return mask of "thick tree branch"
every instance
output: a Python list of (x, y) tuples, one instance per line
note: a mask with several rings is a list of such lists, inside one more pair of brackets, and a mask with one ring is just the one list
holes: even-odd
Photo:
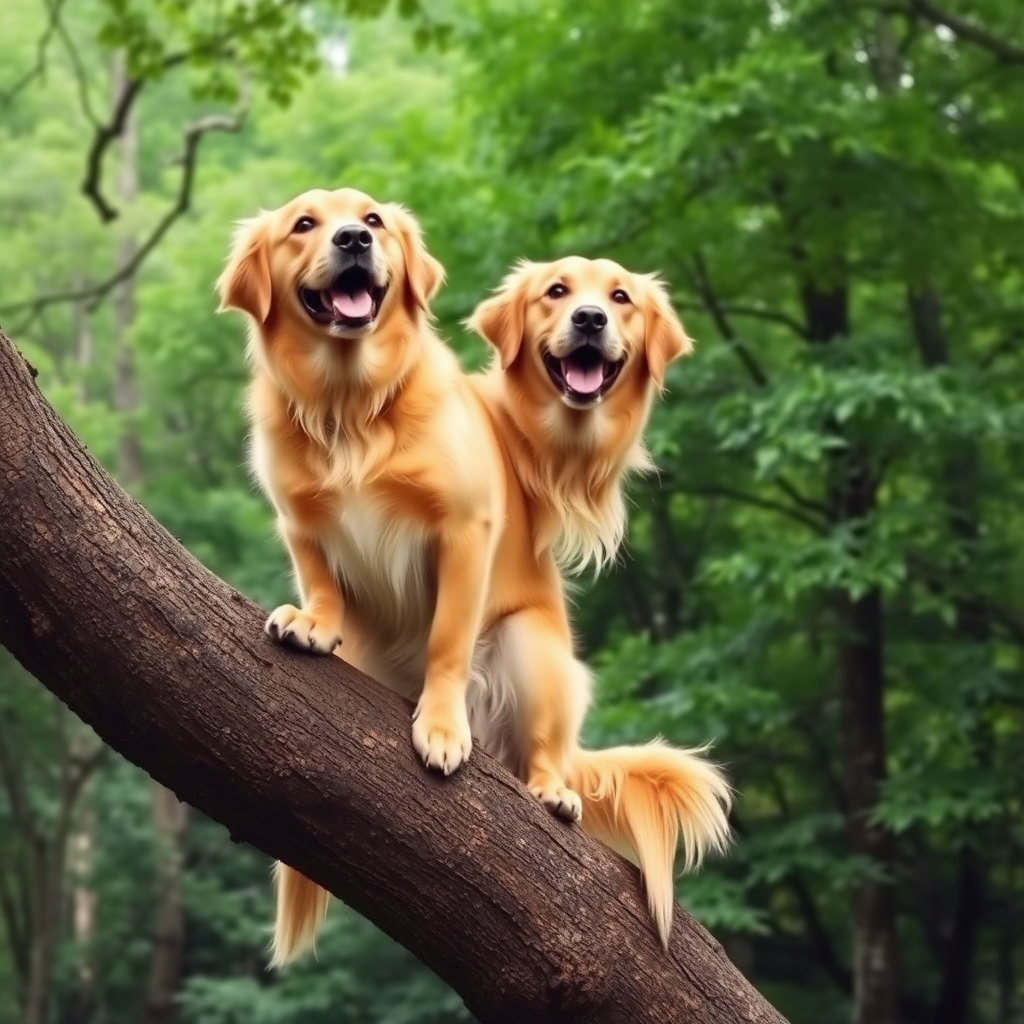
[(106, 475), (43, 400), (13, 345), (0, 333), (0, 466), (6, 524), (0, 534), (0, 642), (107, 742), (190, 803), (227, 826), (233, 836), (291, 864), (378, 924), (457, 989), (478, 1019), (487, 1022), (666, 1024), (684, 1019), (699, 1024), (785, 1024), (726, 959), (719, 944), (680, 909), (668, 953), (659, 948), (634, 869), (581, 833), (548, 815), (514, 778), (480, 751), (450, 780), (424, 771), (410, 746), (408, 704), (336, 659), (316, 659), (284, 650), (263, 637), (261, 611), (203, 568)]

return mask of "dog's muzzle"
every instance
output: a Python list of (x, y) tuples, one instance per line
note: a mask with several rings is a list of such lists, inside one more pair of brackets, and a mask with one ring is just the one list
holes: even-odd
[(583, 408), (598, 403), (615, 383), (625, 362), (625, 357), (614, 352), (606, 333), (607, 317), (596, 307), (581, 307), (582, 310), (594, 310), (601, 314), (598, 325), (589, 313), (583, 325), (576, 322), (580, 310), (575, 311), (572, 318), (572, 326), (563, 344), (558, 346), (558, 354), (550, 350), (543, 351), (543, 361), (550, 379), (565, 401), (574, 408)]
[[(374, 275), (372, 255), (372, 235), (368, 244), (360, 237), (345, 236), (346, 246), (339, 243), (342, 234), (351, 229), (340, 229), (333, 238), (336, 247), (331, 260), (332, 275), (328, 287), (319, 289), (300, 287), (300, 298), (306, 311), (315, 322), (325, 325), (336, 325), (352, 329), (370, 326), (378, 315), (388, 286), (377, 281)], [(361, 229), (368, 237), (370, 232)]]

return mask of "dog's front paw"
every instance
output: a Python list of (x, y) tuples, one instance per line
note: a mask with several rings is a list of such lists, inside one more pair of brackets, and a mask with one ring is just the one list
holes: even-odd
[(265, 627), (266, 633), (275, 641), (295, 647), (301, 650), (322, 654), (331, 654), (342, 641), (341, 627), (339, 622), (313, 616), (306, 612), (291, 605), (282, 605), (274, 610), (268, 618)]
[(421, 699), (413, 715), (412, 740), (415, 749), (427, 767), (439, 770), (448, 775), (454, 772), (469, 758), (472, 747), (472, 738), (464, 702), (458, 702), (454, 705), (432, 705)]
[(579, 822), (582, 817), (582, 802), (580, 797), (575, 791), (558, 784), (549, 784), (541, 786), (531, 786), (530, 791), (539, 801), (558, 817), (571, 822)]

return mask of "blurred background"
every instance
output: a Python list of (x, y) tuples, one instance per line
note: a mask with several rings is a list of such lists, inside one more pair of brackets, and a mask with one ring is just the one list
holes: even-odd
[[(291, 598), (291, 584), (266, 506), (244, 471), (242, 322), (215, 314), (214, 286), (235, 220), (309, 187), (351, 185), (412, 206), (450, 278), (436, 305), (443, 330), (473, 367), (487, 355), (458, 325), (514, 259), (580, 252), (666, 275), (698, 352), (674, 368), (649, 432), (661, 475), (634, 487), (628, 550), (613, 573), (580, 586), (575, 602), (581, 645), (600, 679), (588, 740), (714, 742), (738, 789), (735, 849), (678, 884), (678, 895), (793, 1024), (1016, 1024), (1024, 1019), (1024, 830), (1021, 819), (1024, 598), (1024, 9), (1018, 0), (587, 0), (400, 0), (5, 0), (0, 11), (0, 322), (38, 369), (42, 390), (116, 477), (207, 565), (267, 607)], [(316, 961), (276, 978), (263, 970), (272, 911), (268, 863), (106, 749), (0, 649), (0, 1024), (448, 1024), (469, 1019), (455, 995), (365, 921), (335, 904)]]

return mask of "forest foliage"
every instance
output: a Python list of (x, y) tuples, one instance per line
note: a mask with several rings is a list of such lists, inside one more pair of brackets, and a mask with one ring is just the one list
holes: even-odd
[[(664, 275), (698, 350), (673, 368), (649, 434), (660, 473), (633, 487), (627, 552), (606, 578), (581, 580), (574, 601), (581, 648), (598, 675), (598, 701), (586, 728), (589, 742), (713, 741), (738, 790), (735, 848), (678, 885), (678, 895), (793, 1024), (1016, 1024), (1024, 1018), (1024, 828), (1021, 816), (1024, 734), (1024, 10), (1016, 0), (877, 0), (718, 0), (558, 3), (547, 0), (224, 0), (5, 0), (0, 16), (0, 322), (38, 369), (40, 387), (95, 453), (207, 566), (266, 606), (288, 600), (292, 588), (267, 507), (245, 472), (244, 339), (235, 319), (216, 316), (213, 289), (235, 221), (309, 187), (351, 185), (413, 208), (450, 279), (435, 304), (441, 329), (471, 367), (487, 354), (459, 325), (514, 260), (578, 252)], [(198, 815), (178, 816), (143, 775), (100, 745), (0, 650), (0, 1024), (152, 1021), (185, 1024), (445, 1024), (469, 1019), (456, 996), (353, 912), (335, 906), (315, 960), (277, 978), (264, 972), (271, 907), (268, 861)], [(188, 209), (145, 247), (182, 194), (182, 155), (192, 139), (195, 160)], [(129, 147), (106, 131), (129, 90)]]

